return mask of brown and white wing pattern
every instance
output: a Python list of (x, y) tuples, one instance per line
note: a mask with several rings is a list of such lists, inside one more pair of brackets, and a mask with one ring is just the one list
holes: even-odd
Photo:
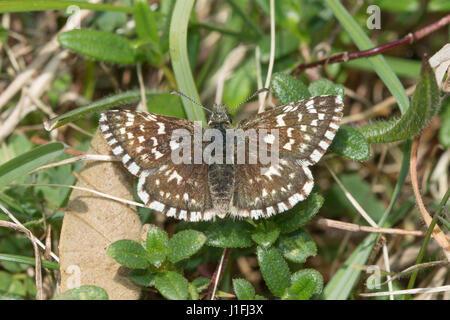
[(194, 221), (207, 220), (213, 218), (214, 214), (208, 189), (208, 166), (204, 164), (175, 164), (172, 160), (171, 155), (172, 151), (177, 151), (180, 146), (176, 140), (172, 140), (172, 133), (177, 129), (184, 129), (187, 135), (194, 135), (194, 123), (188, 120), (140, 112), (112, 110), (102, 114), (100, 120), (100, 129), (104, 137), (111, 148), (113, 154), (121, 158), (122, 162), (130, 173), (138, 177), (138, 194), (145, 205), (154, 210), (164, 213), (168, 216), (183, 220)]
[(319, 96), (277, 107), (240, 123), (238, 127), (244, 130), (254, 129), (258, 132), (261, 128), (267, 130), (267, 138), (263, 139), (269, 145), (273, 143), (273, 136), (270, 130), (278, 129), (278, 163), (266, 165), (259, 164), (237, 164), (235, 171), (235, 191), (233, 197), (231, 215), (242, 217), (258, 218), (267, 217), (286, 211), (305, 199), (310, 193), (314, 183), (311, 171), (309, 167), (317, 163), (325, 153), (334, 138), (343, 115), (343, 105), (341, 96), (331, 95)]

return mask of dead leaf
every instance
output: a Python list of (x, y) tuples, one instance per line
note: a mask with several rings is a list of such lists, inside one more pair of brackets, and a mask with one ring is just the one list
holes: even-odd
[[(74, 190), (71, 195), (68, 206), (63, 222), (59, 246), (60, 252), (61, 292), (82, 285), (93, 285), (101, 287), (107, 291), (110, 299), (139, 299), (140, 289), (127, 276), (128, 270), (106, 255), (106, 250), (112, 242), (122, 239), (127, 239), (139, 241), (142, 225), (134, 209), (122, 203), (100, 197), (89, 192)], [(132, 176), (124, 169), (120, 162), (111, 162), (89, 161), (84, 164), (79, 174), (81, 178), (75, 185), (92, 189), (124, 199), (133, 200)], [(110, 154), (110, 149), (98, 130), (91, 143), (90, 154)]]

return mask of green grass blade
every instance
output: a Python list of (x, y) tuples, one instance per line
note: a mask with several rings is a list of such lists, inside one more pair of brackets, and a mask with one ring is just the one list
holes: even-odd
[[(383, 56), (378, 55), (367, 58), (372, 64), (374, 69), (378, 75), (394, 97), (395, 97), (402, 113), (405, 113), (409, 106), (409, 100), (401, 83), (396, 75), (390, 67)], [(336, 17), (360, 50), (366, 50), (372, 48), (373, 44), (358, 24), (341, 3), (339, 0), (324, 0), (332, 10)]]
[(83, 1), (42, 0), (2, 0), (0, 3), (0, 13), (13, 12), (26, 12), (35, 11), (58, 10), (64, 10), (73, 5), (77, 6), (81, 9), (84, 9), (96, 11), (112, 11), (119, 12), (132, 13), (133, 9), (129, 7), (104, 4), (96, 4)]
[[(141, 94), (139, 90), (134, 91), (130, 91), (111, 96), (94, 102), (89, 104), (85, 106), (80, 107), (55, 118), (49, 120), (44, 123), (46, 130), (49, 131), (62, 126), (70, 122), (74, 121), (87, 115), (94, 112), (99, 112), (110, 108), (133, 103), (139, 101), (141, 98)], [(146, 97), (149, 98), (154, 94), (148, 91), (146, 93)]]
[[(186, 0), (184, 1), (177, 1), (174, 8), (171, 21), (169, 41), (171, 62), (179, 90), (194, 100), (200, 102), (200, 98), (196, 88), (190, 67), (187, 49), (187, 32), (190, 14), (195, 1), (196, 0)], [(182, 99), (183, 103), (188, 119), (205, 123), (205, 116), (201, 108), (190, 101), (186, 99)]]
[(33, 170), (45, 164), (62, 153), (64, 149), (64, 144), (57, 142), (40, 146), (22, 154), (8, 161), (0, 166), (0, 190), (17, 178), (24, 176)]
[[(351, 266), (356, 265), (365, 265), (372, 250), (377, 241), (379, 234), (374, 233), (366, 237), (363, 241), (353, 252), (341, 267), (333, 276), (326, 286), (322, 297), (327, 300), (346, 300), (357, 281), (362, 271)], [(385, 224), (399, 196), (409, 171), (409, 163), (411, 147), (411, 140), (407, 139), (405, 144), (401, 169), (398, 180), (393, 193), (389, 206), (385, 211), (378, 224), (379, 225), (385, 227), (391, 226)]]
[[(35, 266), (35, 258), (17, 255), (0, 253), (0, 261), (7, 262), (12, 262)], [(54, 270), (59, 270), (59, 264), (55, 262), (45, 261), (47, 260), (41, 260), (41, 263), (42, 267)]]

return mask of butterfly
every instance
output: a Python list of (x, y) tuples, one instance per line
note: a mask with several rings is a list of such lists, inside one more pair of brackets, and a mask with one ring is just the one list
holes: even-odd
[[(339, 127), (343, 114), (343, 101), (340, 95), (322, 95), (275, 107), (240, 122), (236, 128), (245, 134), (251, 130), (262, 136), (262, 141), (268, 145), (274, 144), (272, 129), (277, 131), (278, 163), (266, 165), (259, 163), (239, 163), (236, 159), (231, 163), (210, 163), (204, 161), (189, 163), (175, 163), (172, 159), (172, 154), (181, 148), (179, 141), (173, 139), (174, 133), (182, 130), (194, 145), (195, 137), (195, 123), (189, 120), (143, 112), (120, 110), (113, 110), (102, 113), (99, 123), (101, 131), (113, 154), (121, 158), (122, 163), (130, 173), (138, 178), (137, 194), (146, 206), (173, 218), (190, 221), (205, 221), (226, 216), (257, 219), (264, 218), (286, 211), (307, 198), (313, 187), (314, 181), (310, 167), (318, 162), (331, 144)], [(226, 140), (225, 131), (233, 127), (231, 117), (225, 105), (215, 104), (208, 119), (208, 127), (200, 130), (216, 129), (223, 133), (223, 139)], [(245, 149), (245, 159), (249, 159), (251, 151)], [(227, 148), (224, 142), (221, 148)]]

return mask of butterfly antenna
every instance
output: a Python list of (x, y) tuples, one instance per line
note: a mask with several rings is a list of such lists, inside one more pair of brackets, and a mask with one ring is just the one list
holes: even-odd
[(264, 92), (268, 92), (271, 90), (268, 88), (262, 88), (258, 90), (248, 98), (244, 101), (233, 107), (230, 111), (231, 111), (240, 106), (243, 104), (244, 104), (251, 100), (256, 96)]
[(175, 90), (173, 90), (169, 92), (171, 93), (169, 94), (174, 94), (178, 95), (187, 99), (193, 103), (199, 106), (205, 110), (209, 112), (211, 112), (212, 111), (208, 109), (203, 106), (203, 105), (189, 97), (183, 93), (179, 91)]

